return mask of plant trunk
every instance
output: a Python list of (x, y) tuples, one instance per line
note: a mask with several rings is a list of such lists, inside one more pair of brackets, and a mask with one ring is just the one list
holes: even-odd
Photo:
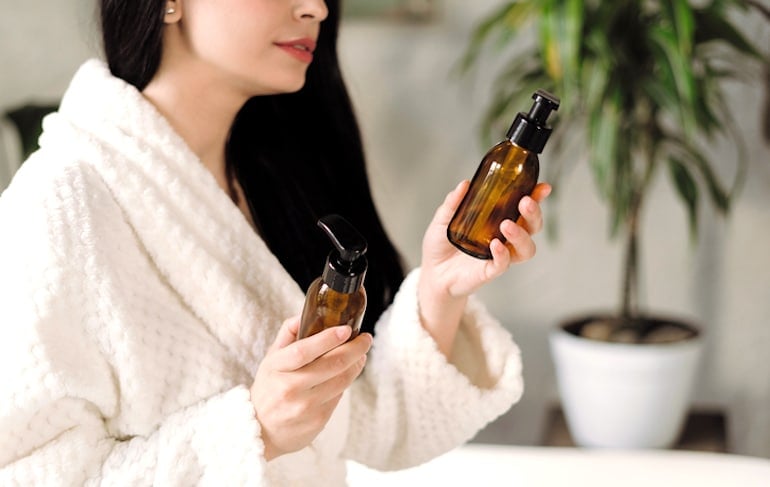
[(634, 195), (629, 212), (626, 247), (625, 251), (623, 277), (623, 287), (621, 309), (621, 316), (624, 322), (628, 323), (638, 316), (638, 244), (639, 236), (638, 236), (641, 199), (640, 195)]
[(652, 142), (656, 137), (654, 127), (650, 126), (643, 137), (642, 151), (643, 171), (636, 183), (631, 195), (627, 217), (627, 239), (624, 259), (622, 300), (621, 305), (621, 317), (624, 324), (633, 326), (638, 325), (639, 311), (639, 237), (641, 210), (645, 196), (649, 190), (657, 166), (655, 156), (655, 150)]

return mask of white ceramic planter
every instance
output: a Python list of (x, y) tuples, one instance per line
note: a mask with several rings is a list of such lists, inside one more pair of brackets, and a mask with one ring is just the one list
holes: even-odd
[(574, 441), (578, 446), (608, 448), (664, 448), (672, 446), (678, 438), (688, 411), (702, 344), (700, 336), (676, 343), (649, 345), (633, 345), (598, 341), (577, 337), (558, 326), (549, 336), (551, 351), (555, 366), (558, 387), (566, 420)]

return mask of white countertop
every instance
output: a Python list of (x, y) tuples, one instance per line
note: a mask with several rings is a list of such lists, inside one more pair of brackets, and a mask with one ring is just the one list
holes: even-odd
[(506, 446), (498, 445), (468, 444), (420, 466), (396, 472), (379, 472), (349, 461), (348, 483), (351, 487), (402, 486), (462, 486), (485, 487), (508, 486), (601, 486), (624, 487), (644, 486), (745, 487), (770, 487), (770, 460), (766, 459), (726, 454), (672, 450), (649, 450), (627, 451), (571, 448)]

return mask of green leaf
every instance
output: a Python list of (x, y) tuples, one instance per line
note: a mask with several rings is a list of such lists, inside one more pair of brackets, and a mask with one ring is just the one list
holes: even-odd
[(507, 2), (481, 20), (472, 32), (468, 47), (455, 68), (460, 74), (465, 73), (477, 62), (482, 51), (492, 36), (496, 34), (501, 38), (497, 43), (498, 48), (506, 47), (508, 40), (514, 37), (519, 29), (529, 20), (535, 16), (539, 9), (537, 1), (529, 0)]
[(581, 71), (582, 79), (581, 83), (582, 89), (582, 106), (588, 111), (593, 111), (600, 102), (606, 89), (608, 81), (608, 70), (593, 60), (588, 59), (583, 62)]
[(696, 45), (705, 44), (711, 42), (721, 42), (725, 43), (737, 51), (743, 54), (768, 63), (768, 58), (755, 48), (729, 21), (725, 15), (723, 15), (714, 8), (705, 7), (702, 9), (695, 9), (694, 14), (695, 28), (694, 37)]
[(622, 227), (627, 225), (631, 215), (633, 201), (637, 193), (637, 185), (633, 170), (634, 166), (634, 157), (630, 134), (620, 128), (617, 133), (617, 143), (614, 158), (614, 176), (610, 187), (611, 233), (614, 237)]
[(556, 82), (562, 97), (562, 111), (571, 111), (571, 106), (579, 98), (577, 94), (581, 61), (581, 52), (580, 48), (583, 22), (584, 0), (553, 1), (543, 9), (542, 22), (544, 30), (543, 36), (546, 44), (545, 55), (547, 71)]
[(690, 236), (694, 240), (697, 235), (698, 219), (698, 187), (696, 181), (684, 163), (674, 157), (668, 157), (668, 166), (670, 174), (674, 182), (677, 193), (685, 206), (687, 210), (689, 218)]
[(541, 2), (537, 0), (519, 0), (514, 2), (504, 15), (504, 20), (507, 26), (511, 29), (519, 29), (540, 11), (541, 5), (540, 7)]
[(606, 98), (604, 102), (597, 111), (589, 114), (590, 160), (591, 168), (600, 194), (605, 200), (609, 201), (612, 195), (617, 152), (620, 111), (617, 101), (619, 97), (615, 94)]
[(709, 74), (709, 68), (706, 67), (706, 74), (695, 78), (696, 87), (696, 95), (694, 109), (696, 118), (696, 122), (705, 135), (711, 139), (715, 134), (724, 131), (724, 126), (720, 118), (715, 112), (712, 106), (721, 96), (721, 85), (714, 77)]
[(692, 52), (694, 33), (694, 14), (687, 0), (669, 0), (662, 3), (672, 25), (677, 41), (679, 51), (684, 56), (690, 56)]
[(555, 33), (557, 29), (554, 12), (554, 2), (550, 1), (543, 1), (542, 6), (542, 10), (539, 23), (540, 56), (543, 61), (545, 69), (549, 76), (557, 82), (560, 82), (563, 75), (558, 44)]
[(697, 149), (683, 140), (672, 137), (671, 139), (676, 141), (681, 151), (679, 160), (690, 164), (699, 171), (706, 185), (711, 201), (720, 212), (727, 213), (730, 207), (730, 196), (715, 173), (709, 160)]
[(545, 74), (541, 64), (527, 57), (521, 57), (516, 60), (512, 61), (509, 69), (498, 77), (493, 86), (491, 101), (484, 113), (480, 130), (482, 143), (486, 145), (498, 142), (507, 129), (516, 113), (527, 110), (531, 104), (531, 96), (538, 89), (543, 88), (547, 90), (552, 89), (552, 81)]
[(660, 26), (654, 26), (650, 32), (654, 47), (658, 48), (661, 55), (658, 64), (660, 68), (669, 69), (676, 87), (677, 104), (672, 107), (676, 112), (685, 132), (690, 136), (694, 133), (696, 125), (693, 108), (695, 95), (694, 78), (688, 55), (679, 50), (679, 45), (673, 30)]

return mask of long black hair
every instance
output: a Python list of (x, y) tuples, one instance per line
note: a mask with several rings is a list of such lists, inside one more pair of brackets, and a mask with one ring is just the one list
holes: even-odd
[[(303, 291), (320, 274), (331, 245), (316, 224), (320, 217), (333, 212), (344, 216), (367, 238), (369, 267), (365, 283), (369, 300), (362, 330), (372, 332), (377, 318), (392, 301), (394, 293), (405, 276), (401, 259), (387, 235), (374, 205), (367, 175), (361, 138), (354, 111), (341, 74), (336, 47), (340, 18), (340, 0), (326, 0), (329, 15), (322, 24), (313, 63), (309, 66), (305, 86), (296, 93), (255, 97), (247, 101), (238, 114), (231, 129), (226, 149), (227, 172), (238, 178), (262, 238)], [(143, 90), (156, 73), (161, 59), (165, 0), (102, 0), (100, 14), (105, 55), (112, 74)]]

